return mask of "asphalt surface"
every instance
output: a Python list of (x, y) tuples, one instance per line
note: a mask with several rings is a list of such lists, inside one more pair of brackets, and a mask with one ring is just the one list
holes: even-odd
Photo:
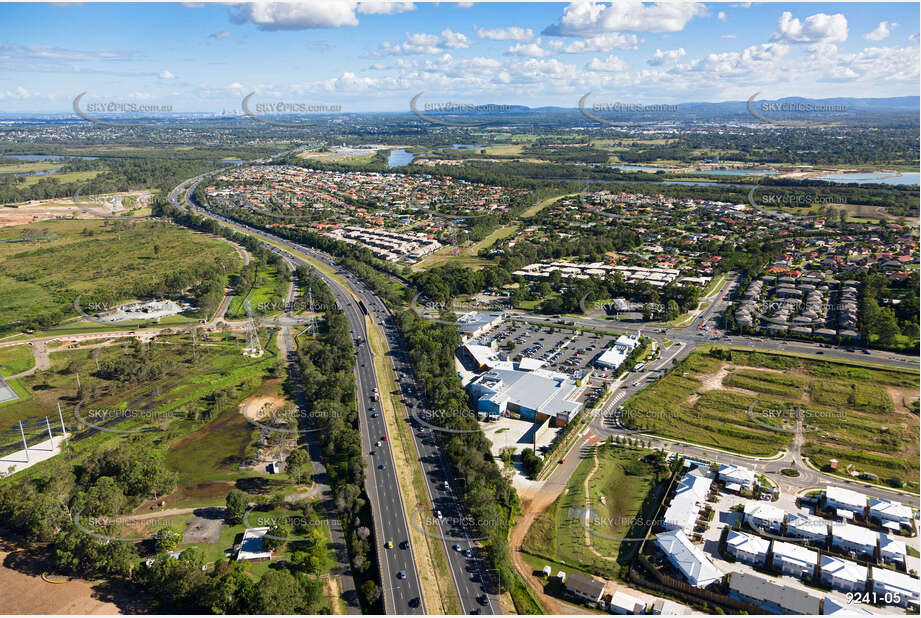
[[(354, 298), (340, 285), (320, 271), (316, 271), (330, 286), (349, 323), (353, 340), (360, 340), (361, 344), (356, 346), (356, 375), (360, 432), (362, 437), (362, 446), (367, 458), (365, 490), (370, 500), (375, 530), (375, 543), (381, 575), (381, 584), (385, 613), (425, 615), (418, 574), (409, 538), (408, 519), (404, 509), (383, 416), (372, 418), (369, 409), (374, 391), (378, 386), (369, 346), (364, 315)], [(328, 263), (328, 258), (309, 248), (300, 246), (251, 227), (197, 207), (188, 200), (188, 194), (202, 177), (196, 177), (179, 185), (170, 195), (172, 203), (181, 208), (190, 208), (198, 213), (244, 229), (256, 236), (279, 243)], [(309, 262), (269, 244), (271, 250), (286, 257), (297, 265), (310, 266)], [(388, 541), (394, 543), (391, 550), (384, 546)], [(377, 453), (373, 456), (369, 455), (371, 450)], [(380, 440), (381, 447), (374, 446)]]

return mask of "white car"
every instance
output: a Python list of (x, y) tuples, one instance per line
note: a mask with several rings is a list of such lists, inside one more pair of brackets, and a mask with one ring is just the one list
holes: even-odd
[(443, 516), (441, 511), (439, 510), (437, 511), (436, 512), (436, 516), (439, 520), (443, 519)]
[(380, 442), (382, 441), (377, 441), (375, 444), (376, 447), (380, 447), (382, 443)]

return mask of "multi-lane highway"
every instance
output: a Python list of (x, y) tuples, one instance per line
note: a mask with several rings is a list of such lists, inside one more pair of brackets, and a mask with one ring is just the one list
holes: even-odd
[[(349, 323), (353, 340), (362, 342), (356, 346), (356, 377), (362, 446), (367, 456), (367, 469), (366, 492), (371, 503), (375, 529), (375, 538), (381, 574), (381, 584), (385, 612), (400, 614), (425, 614), (420, 583), (410, 540), (407, 514), (404, 509), (383, 416), (373, 417), (370, 410), (372, 395), (379, 388), (369, 347), (364, 315), (352, 294), (322, 272), (317, 271), (331, 288)], [(231, 225), (272, 243), (267, 246), (297, 265), (311, 266), (309, 262), (298, 256), (295, 251), (331, 264), (329, 258), (314, 251), (200, 208), (188, 199), (201, 177), (197, 177), (180, 184), (170, 195), (171, 202), (180, 209), (190, 209), (226, 224)], [(278, 244), (288, 247), (292, 252), (279, 248)]]

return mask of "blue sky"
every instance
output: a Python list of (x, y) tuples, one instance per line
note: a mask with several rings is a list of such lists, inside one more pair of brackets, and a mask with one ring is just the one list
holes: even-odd
[(67, 112), (77, 94), (87, 91), (84, 101), (170, 105), (174, 111), (239, 112), (242, 98), (255, 91), (253, 100), (341, 106), (342, 111), (408, 111), (410, 97), (424, 90), (424, 101), (574, 106), (590, 90), (595, 101), (642, 103), (743, 100), (760, 90), (759, 98), (917, 95), (919, 90), (919, 3), (615, 3), (393, 3), (314, 0), (303, 4), (262, 3), (233, 5), (200, 3), (0, 4), (0, 112)]

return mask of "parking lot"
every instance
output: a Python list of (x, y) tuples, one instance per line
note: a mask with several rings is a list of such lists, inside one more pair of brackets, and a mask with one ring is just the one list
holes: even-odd
[(511, 359), (532, 358), (544, 362), (543, 368), (575, 377), (581, 377), (583, 371), (592, 370), (587, 386), (578, 397), (581, 402), (588, 403), (593, 399), (603, 395), (603, 390), (606, 384), (612, 381), (611, 373), (605, 370), (595, 369), (591, 362), (614, 341), (617, 337), (586, 332), (580, 335), (578, 330), (570, 330), (555, 326), (551, 327), (531, 324), (521, 321), (507, 321), (480, 338), (485, 344), (494, 338), (500, 350), (509, 354)]

